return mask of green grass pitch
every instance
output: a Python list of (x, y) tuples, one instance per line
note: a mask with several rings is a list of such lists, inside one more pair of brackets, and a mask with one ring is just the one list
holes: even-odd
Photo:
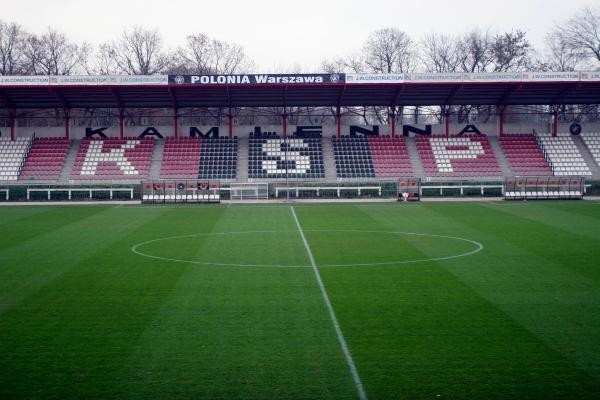
[[(357, 376), (367, 399), (600, 399), (600, 202), (365, 204), (293, 204), (198, 206), (25, 206), (0, 208), (0, 399), (359, 399)], [(349, 358), (342, 351), (341, 338), (348, 345)], [(339, 324), (341, 336), (334, 330), (333, 315)], [(355, 364), (357, 375), (351, 374), (350, 363)], [(333, 316), (324, 299), (329, 298)]]

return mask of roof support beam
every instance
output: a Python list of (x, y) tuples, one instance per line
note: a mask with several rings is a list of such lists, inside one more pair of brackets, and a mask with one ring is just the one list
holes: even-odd
[(108, 89), (115, 99), (117, 105), (119, 109), (121, 109), (125, 108), (121, 97), (116, 87), (109, 86)]
[(124, 134), (124, 108), (125, 108), (121, 97), (119, 93), (118, 92), (117, 88), (110, 86), (109, 85), (108, 90), (113, 96), (114, 97), (119, 110), (119, 138), (123, 140)]
[(454, 99), (456, 95), (460, 93), (464, 87), (464, 86), (465, 85), (461, 84), (453, 87), (450, 93), (446, 99), (444, 103), (444, 104), (449, 106), (453, 104)]
[(172, 105), (173, 111), (173, 118), (174, 136), (175, 138), (179, 137), (179, 121), (178, 106), (178, 102), (174, 89), (170, 87), (168, 87), (168, 92), (171, 98)]
[(337, 104), (338, 110), (341, 106), (343, 101), (343, 99), (346, 89), (346, 85), (345, 83), (342, 87), (338, 97)]
[(396, 91), (392, 104), (392, 106), (395, 110), (395, 108), (398, 104), (400, 97), (405, 88), (405, 84), (401, 84)]
[(8, 108), (16, 109), (15, 105), (11, 98), (3, 91), (0, 91), (0, 99), (1, 97), (6, 104), (7, 104)]
[(508, 98), (518, 89), (522, 88), (522, 84), (518, 84), (520, 85), (513, 85), (508, 88), (504, 93), (500, 99), (497, 104), (497, 106), (505, 106)]
[(69, 109), (70, 105), (66, 99), (61, 91), (56, 87), (54, 87), (50, 86), (49, 89), (50, 93), (56, 95), (59, 100), (59, 101), (64, 109)]
[(562, 101), (561, 101), (564, 97), (566, 95), (576, 88), (580, 88), (581, 87), (581, 83), (578, 83), (580, 82), (568, 85), (564, 88), (554, 97), (550, 103), (550, 105), (562, 104)]

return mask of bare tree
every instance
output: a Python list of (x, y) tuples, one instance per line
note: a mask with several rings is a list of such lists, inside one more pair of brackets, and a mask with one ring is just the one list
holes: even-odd
[(211, 38), (201, 33), (188, 36), (186, 40), (186, 46), (178, 49), (178, 65), (174, 67), (177, 73), (212, 74), (229, 74), (247, 72), (253, 68), (254, 62), (247, 57), (242, 46), (234, 43), (230, 43)]
[(415, 56), (414, 42), (406, 33), (396, 28), (385, 28), (376, 31), (369, 37), (363, 47), (364, 59), (364, 65), (368, 68), (369, 72), (380, 73), (398, 73), (409, 72), (413, 69)]
[(0, 75), (17, 75), (23, 73), (24, 59), (23, 49), (27, 34), (21, 26), (15, 23), (7, 23), (1, 20), (0, 21)]
[(171, 66), (172, 60), (172, 56), (162, 49), (162, 38), (157, 30), (146, 30), (139, 26), (135, 26), (130, 30), (125, 30), (119, 40), (103, 44), (100, 48), (98, 58), (102, 64), (96, 67), (102, 73), (117, 73), (147, 75), (159, 73), (163, 72)]
[(29, 35), (25, 41), (23, 48), (25, 64), (25, 69), (28, 74), (59, 75), (68, 75), (80, 71), (85, 63), (90, 49), (86, 43), (79, 45), (68, 40), (64, 34), (49, 27), (43, 35)]
[(326, 60), (322, 62), (321, 67), (324, 72), (331, 73), (346, 73), (344, 72), (359, 73), (365, 71), (364, 61), (359, 54), (354, 54), (345, 58), (341, 57), (336, 58), (331, 60)]
[(536, 69), (544, 71), (573, 71), (577, 69), (582, 69), (586, 68), (586, 55), (580, 50), (574, 50), (566, 43), (563, 36), (557, 31), (553, 29), (546, 37), (546, 52), (537, 62)]
[(473, 73), (478, 72), (485, 72), (493, 65), (492, 42), (489, 30), (483, 31), (479, 29), (474, 29), (463, 36), (460, 41), (459, 48), (459, 55), (461, 70), (465, 72)]
[(573, 16), (561, 24), (556, 25), (551, 34), (552, 37), (560, 39), (566, 49), (574, 53), (583, 55), (586, 58), (591, 59), (600, 64), (600, 8), (585, 7)]
[(526, 32), (519, 30), (497, 34), (493, 38), (491, 49), (493, 69), (494, 72), (510, 72), (527, 70), (531, 68), (532, 64), (530, 53), (531, 51), (531, 46), (526, 36)]
[(428, 72), (454, 72), (459, 69), (461, 62), (459, 55), (460, 51), (460, 41), (457, 37), (441, 34), (432, 33), (425, 36), (421, 43), (422, 50), (420, 56), (422, 61)]

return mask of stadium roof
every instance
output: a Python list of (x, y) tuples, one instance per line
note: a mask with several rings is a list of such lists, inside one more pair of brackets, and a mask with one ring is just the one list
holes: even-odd
[(197, 75), (109, 76), (0, 76), (0, 107), (21, 109), (32, 108), (112, 108), (217, 107), (364, 106), (487, 105), (600, 104), (600, 72), (569, 72), (565, 73), (413, 74), (300, 74)]

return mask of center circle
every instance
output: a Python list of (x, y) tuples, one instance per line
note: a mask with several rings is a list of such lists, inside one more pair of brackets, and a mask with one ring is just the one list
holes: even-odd
[[(244, 267), (310, 268), (299, 230), (256, 231), (199, 233), (158, 238), (138, 243), (131, 247), (132, 252), (141, 256), (159, 260), (200, 265)], [(463, 237), (410, 232), (358, 230), (303, 230), (318, 267), (341, 267), (391, 265), (445, 260), (468, 256), (481, 251), (484, 246), (480, 243)], [(322, 258), (329, 261), (322, 263)]]

